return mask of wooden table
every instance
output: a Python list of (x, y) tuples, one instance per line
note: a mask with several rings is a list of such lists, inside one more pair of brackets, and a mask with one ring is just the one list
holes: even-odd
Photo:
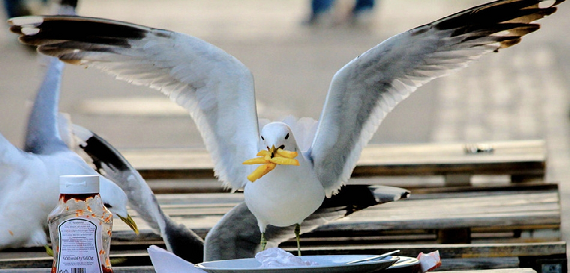
[[(541, 230), (545, 230), (546, 241), (561, 237), (558, 231), (560, 224), (560, 207), (557, 184), (549, 183), (534, 183), (536, 184), (478, 187), (454, 187), (428, 190), (424, 193), (413, 193), (408, 199), (369, 208), (355, 213), (349, 217), (324, 225), (306, 236), (328, 238), (334, 237), (338, 240), (345, 237), (349, 241), (354, 241), (355, 237), (374, 237), (376, 241), (388, 240), (396, 235), (399, 240), (429, 241), (443, 243), (468, 243), (472, 241), (488, 239), (496, 234), (493, 240), (501, 240), (500, 235), (510, 242), (525, 242), (525, 238), (534, 234), (534, 240), (540, 240)], [(207, 194), (157, 194), (157, 199), (164, 211), (173, 218), (203, 236), (215, 225), (224, 214), (243, 200), (243, 193), (209, 193)], [(124, 223), (117, 221), (114, 228), (114, 238), (126, 240), (133, 239), (133, 234)], [(141, 232), (147, 239), (155, 236), (154, 240), (161, 240), (133, 211), (134, 219), (138, 221)], [(447, 238), (436, 237), (443, 235), (446, 231), (450, 232)], [(459, 237), (458, 232), (466, 236)]]
[[(544, 178), (546, 165), (546, 146), (544, 141), (540, 140), (513, 141), (478, 143), (424, 144), (371, 145), (365, 147), (351, 177), (398, 176), (412, 176), (443, 175), (447, 183), (453, 185), (468, 184), (472, 175), (510, 175), (512, 182), (521, 182)], [(213, 178), (213, 164), (207, 151), (203, 149), (141, 149), (137, 150), (121, 150), (121, 152), (141, 174), (146, 179), (184, 179)]]
[[(546, 170), (546, 150), (544, 141), (532, 140), (465, 144), (368, 145), (363, 152), (352, 177), (443, 175), (446, 179), (445, 187), (414, 188), (409, 199), (370, 208), (356, 213), (346, 218), (320, 227), (302, 238), (305, 255), (360, 254), (379, 254), (399, 248), (402, 255), (415, 257), (420, 252), (440, 251), (444, 264), (442, 269), (451, 270), (479, 269), (496, 267), (551, 268), (553, 272), (566, 272), (566, 243), (560, 239), (560, 203), (557, 184), (542, 181)], [(184, 224), (204, 237), (211, 227), (229, 210), (243, 200), (243, 195), (217, 191), (209, 193), (194, 193), (204, 191), (199, 183), (183, 181), (178, 194), (157, 194), (157, 199), (165, 212), (178, 222)], [(169, 149), (165, 150), (140, 150), (122, 151), (131, 163), (148, 179), (149, 185), (163, 184), (162, 189), (170, 187), (168, 182), (156, 182), (151, 179), (179, 179), (212, 178), (212, 162), (205, 150)], [(112, 258), (120, 258), (123, 262), (115, 268), (115, 272), (153, 272), (146, 248), (152, 244), (164, 247), (161, 237), (152, 231), (132, 210), (142, 233), (137, 237), (123, 222), (115, 221), (111, 254)], [(44, 268), (51, 267), (52, 258), (46, 256), (42, 248), (6, 250), (0, 252), (0, 268), (0, 272), (48, 272)], [(473, 185), (470, 180), (473, 175), (508, 175), (512, 182), (527, 182), (523, 183)], [(535, 272), (529, 269), (518, 268), (513, 270), (499, 269), (478, 272), (508, 273), (513, 272)], [(288, 241), (279, 246), (294, 252), (294, 242)]]
[[(416, 257), (418, 253), (439, 250), (443, 261), (442, 269), (453, 270), (511, 267), (566, 266), (566, 243), (560, 239), (560, 211), (557, 185), (549, 183), (529, 184), (515, 184), (498, 187), (446, 187), (438, 189), (429, 189), (412, 195), (409, 199), (382, 205), (358, 212), (347, 218), (330, 223), (302, 236), (303, 250), (305, 255), (379, 254), (396, 249), (401, 249), (401, 255)], [(223, 214), (243, 200), (242, 194), (213, 193), (209, 194), (158, 194), (157, 199), (167, 214), (204, 236)], [(120, 221), (115, 221), (111, 254), (112, 258), (119, 258), (123, 260), (122, 266), (151, 266), (146, 248), (152, 244), (164, 247), (162, 239), (134, 214), (142, 233), (138, 237)], [(0, 253), (0, 268), (18, 268), (26, 266), (33, 268), (45, 268), (51, 265), (52, 259), (43, 254), (43, 248), (12, 253), (8, 250)], [(296, 249), (294, 242), (289, 240), (279, 246), (293, 253)], [(441, 241), (446, 234), (453, 240)]]

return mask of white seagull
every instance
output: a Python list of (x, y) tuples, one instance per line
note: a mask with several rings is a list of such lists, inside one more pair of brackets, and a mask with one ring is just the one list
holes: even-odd
[[(200, 39), (171, 31), (101, 18), (54, 16), (21, 17), (10, 19), (12, 31), (21, 35), (20, 40), (24, 43), (38, 46), (38, 51), (69, 63), (97, 67), (135, 84), (145, 85), (160, 90), (189, 111), (196, 124), (213, 159), (217, 177), (234, 190), (244, 188), (246, 204), (257, 219), (262, 239), (267, 225), (287, 226), (298, 225), (320, 205), (325, 196), (332, 196), (347, 182), (363, 148), (369, 141), (388, 112), (420, 86), (433, 79), (465, 66), (471, 61), (486, 53), (509, 47), (520, 42), (522, 36), (537, 30), (540, 26), (533, 22), (556, 11), (556, 6), (565, 0), (557, 0), (541, 8), (541, 0), (499, 0), (462, 11), (391, 37), (348, 63), (335, 74), (331, 83), (316, 134), (308, 151), (300, 150), (292, 130), (283, 122), (269, 123), (259, 132), (252, 75), (246, 66), (224, 51)], [(260, 151), (263, 170), (255, 172), (247, 179), (253, 168), (241, 163), (252, 158)], [(283, 155), (278, 148), (290, 158), (298, 151), (298, 166), (277, 164)], [(257, 179), (253, 184), (247, 181)]]
[[(124, 157), (107, 141), (91, 131), (80, 126), (73, 125), (73, 135), (78, 139), (79, 147), (90, 156), (99, 171), (119, 185), (127, 194), (131, 207), (148, 223), (151, 228), (160, 233), (169, 251), (184, 259), (193, 263), (199, 263), (204, 261), (238, 259), (243, 258), (253, 258), (258, 251), (260, 234), (255, 217), (243, 202), (239, 204), (227, 213), (210, 231), (204, 240), (182, 224), (177, 223), (163, 212), (148, 184)], [(409, 196), (410, 192), (405, 189), (395, 187), (360, 185), (346, 185), (338, 194), (326, 199), (317, 210), (303, 221), (304, 231), (309, 232), (319, 226), (351, 214), (359, 210), (389, 202), (393, 202)], [(275, 247), (280, 243), (291, 238), (293, 234), (291, 227), (282, 227), (268, 226), (266, 236), (270, 244)]]
[[(61, 75), (63, 67), (63, 63), (55, 58), (50, 57), (45, 77), (37, 94), (29, 120), (24, 152), (17, 148), (0, 134), (0, 248), (13, 247), (28, 247), (44, 245), (48, 244), (46, 232), (48, 215), (57, 205), (59, 193), (59, 176), (71, 174), (97, 174), (97, 172), (63, 142), (59, 136), (57, 120), (57, 108)], [(127, 196), (118, 186), (109, 180), (101, 177), (100, 182), (100, 194), (107, 207), (138, 233), (136, 225), (127, 212)]]
[[(45, 74), (37, 93), (28, 121), (24, 150), (18, 149), (0, 134), (0, 202), (0, 249), (8, 247), (26, 247), (47, 245), (47, 216), (57, 204), (59, 193), (59, 176), (66, 174), (97, 174), (94, 170), (76, 154), (69, 149), (60, 136), (59, 129), (66, 124), (61, 124), (58, 120), (58, 107), (63, 63), (56, 58), (44, 56)], [(119, 187), (110, 181), (102, 178), (100, 183), (101, 197), (111, 211), (122, 219), (137, 232), (136, 225), (127, 212), (127, 196)], [(75, 7), (78, 1), (62, 1), (58, 9), (59, 14), (75, 14)]]
[[(10, 247), (27, 247), (47, 245), (47, 216), (57, 205), (59, 193), (59, 176), (71, 174), (98, 174), (85, 161), (72, 151), (68, 147), (61, 138), (59, 133), (58, 112), (60, 85), (64, 64), (55, 57), (44, 58), (47, 66), (43, 80), (37, 92), (33, 107), (28, 122), (24, 150), (20, 150), (0, 134), (0, 249)], [(108, 208), (136, 232), (138, 232), (137, 226), (127, 212), (127, 196), (118, 186), (109, 180), (101, 177), (100, 182), (100, 195)], [(62, 1), (59, 6), (58, 14), (75, 14), (76, 1)]]

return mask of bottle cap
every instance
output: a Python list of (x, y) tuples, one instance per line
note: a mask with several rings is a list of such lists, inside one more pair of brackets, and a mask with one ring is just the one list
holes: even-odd
[(99, 175), (61, 175), (60, 178), (60, 194), (94, 194), (99, 193)]

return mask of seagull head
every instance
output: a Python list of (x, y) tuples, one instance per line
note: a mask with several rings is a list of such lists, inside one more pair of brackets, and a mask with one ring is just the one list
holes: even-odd
[(280, 148), (287, 151), (296, 152), (299, 150), (296, 141), (290, 128), (288, 125), (282, 122), (271, 122), (263, 127), (260, 136), (263, 146), (264, 147), (273, 154), (276, 150)]
[(101, 176), (100, 183), (100, 194), (103, 201), (105, 205), (112, 213), (120, 218), (124, 222), (137, 234), (139, 233), (137, 225), (130, 215), (128, 214), (127, 209), (128, 198), (124, 191), (118, 186), (113, 182)]
[(260, 136), (262, 147), (268, 148), (266, 150), (262, 149), (257, 155), (258, 157), (244, 161), (243, 164), (262, 164), (249, 175), (248, 174), (247, 179), (253, 182), (262, 177), (274, 169), (278, 165), (291, 165), (300, 166), (299, 161), (294, 158), (298, 155), (297, 151), (298, 147), (291, 130), (289, 126), (282, 122), (273, 122), (264, 126)]

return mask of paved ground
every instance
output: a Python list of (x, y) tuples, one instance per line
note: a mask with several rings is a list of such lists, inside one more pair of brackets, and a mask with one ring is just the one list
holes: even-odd
[[(158, 1), (148, 0), (89, 0), (81, 2), (79, 14), (106, 17), (184, 32), (204, 39), (224, 49), (245, 63), (255, 74), (260, 116), (274, 118), (287, 114), (318, 118), (330, 79), (336, 70), (361, 53), (392, 35), (485, 1), (481, 0), (450, 1), (442, 0), (383, 0), (377, 10), (370, 28), (354, 28), (343, 26), (335, 28), (308, 28), (300, 25), (307, 12), (308, 0), (197, 0), (193, 1), (173, 0)], [(569, 95), (570, 77), (570, 38), (567, 34), (570, 26), (570, 3), (563, 3), (558, 14), (541, 21), (543, 29), (526, 37), (521, 44), (496, 54), (490, 54), (458, 73), (429, 83), (397, 107), (383, 123), (372, 142), (381, 143), (465, 142), (494, 140), (547, 139), (549, 152), (547, 181), (560, 182), (565, 240), (570, 238), (570, 150)], [(70, 67), (66, 71), (61, 100), (61, 110), (72, 115), (74, 122), (94, 130), (120, 148), (202, 146), (201, 140), (188, 116), (157, 92), (118, 81), (93, 69)], [(15, 37), (0, 28), (0, 89), (3, 93), (0, 102), (0, 132), (13, 142), (21, 146), (28, 105), (38, 83), (38, 68), (35, 55), (16, 44)]]

